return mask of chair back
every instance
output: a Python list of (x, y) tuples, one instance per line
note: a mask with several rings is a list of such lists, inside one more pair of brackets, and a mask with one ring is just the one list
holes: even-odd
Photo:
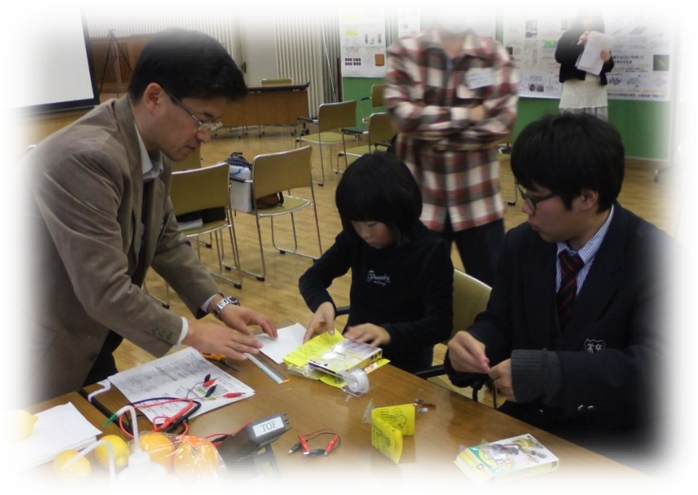
[(489, 300), (491, 289), (489, 286), (459, 270), (455, 269), (454, 274), (453, 309), (453, 320), (452, 337), (459, 331), (467, 329), (474, 321), (478, 314), (485, 310)]
[(345, 101), (345, 102), (321, 104), (318, 113), (318, 129), (320, 133), (347, 127), (354, 127), (356, 124), (356, 100)]
[(311, 154), (312, 150), (310, 146), (276, 153), (259, 155), (255, 157), (252, 167), (253, 195), (255, 199), (282, 191), (300, 187), (312, 187), (311, 162)]
[(393, 127), (391, 118), (388, 113), (375, 113), (370, 116), (368, 132), (368, 142), (369, 146), (373, 146), (377, 143), (385, 142), (389, 142), (396, 133), (395, 129)]
[(374, 84), (371, 88), (371, 103), (373, 108), (380, 107), (384, 106), (384, 84)]
[(172, 161), (172, 171), (174, 172), (197, 169), (201, 168), (201, 148), (202, 147), (198, 146), (195, 151), (191, 153), (188, 157), (181, 161), (177, 162)]
[(172, 174), (170, 197), (173, 203), (174, 211), (177, 216), (196, 211), (219, 207), (229, 208), (229, 167), (228, 163), (224, 163), (193, 170), (176, 172)]
[(268, 79), (266, 78), (261, 80), (261, 87), (272, 86), (283, 86), (292, 85), (292, 78), (286, 78)]
[(687, 177), (691, 174), (691, 159), (693, 155), (693, 144), (694, 138), (691, 137), (682, 142), (679, 146), (679, 157), (681, 157), (681, 166), (683, 171), (683, 175)]

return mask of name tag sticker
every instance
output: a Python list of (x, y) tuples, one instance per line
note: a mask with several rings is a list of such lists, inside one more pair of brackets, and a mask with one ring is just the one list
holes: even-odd
[(492, 69), (486, 68), (488, 69), (473, 69), (469, 70), (466, 74), (466, 81), (468, 88), (472, 90), (484, 87), (492, 86), (494, 83), (494, 74)]

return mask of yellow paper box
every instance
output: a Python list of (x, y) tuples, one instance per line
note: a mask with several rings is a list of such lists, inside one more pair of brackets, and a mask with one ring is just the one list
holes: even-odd
[(372, 421), (372, 445), (396, 463), (398, 462), (402, 454), (403, 440), (403, 436), (410, 436), (414, 434), (415, 428), (415, 410), (412, 404), (393, 406), (374, 409), (371, 413)]

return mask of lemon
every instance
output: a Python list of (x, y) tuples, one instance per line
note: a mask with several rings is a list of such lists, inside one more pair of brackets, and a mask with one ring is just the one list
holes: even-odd
[[(128, 444), (120, 437), (116, 435), (106, 435), (100, 439), (110, 443), (114, 452), (115, 466), (118, 469), (124, 468), (127, 464), (130, 451)], [(109, 451), (107, 445), (99, 445), (95, 450), (95, 457), (100, 464), (106, 468), (109, 468)]]
[(54, 459), (53, 466), (53, 470), (57, 477), (63, 480), (79, 480), (88, 478), (91, 473), (91, 466), (89, 460), (84, 456), (68, 467), (64, 468), (65, 465), (78, 454), (77, 450), (71, 449), (61, 453)]
[(30, 413), (24, 410), (11, 410), (8, 414), (9, 416), (7, 424), (9, 441), (19, 441), (29, 436), (33, 432), (34, 426), (37, 420), (37, 417)]

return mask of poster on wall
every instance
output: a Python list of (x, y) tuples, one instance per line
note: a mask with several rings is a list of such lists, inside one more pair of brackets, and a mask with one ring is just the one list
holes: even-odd
[(641, 16), (620, 16), (607, 20), (607, 33), (612, 35), (614, 39), (613, 55), (615, 63), (613, 72), (608, 75), (608, 96), (616, 99), (633, 99), (659, 101), (669, 101), (671, 97), (673, 39), (670, 22), (659, 18), (648, 19)]
[[(609, 98), (663, 101), (668, 101), (671, 96), (671, 58), (673, 47), (670, 24), (661, 19), (638, 16), (617, 16), (605, 18), (605, 32), (613, 38), (612, 52), (615, 63), (614, 70), (607, 75)], [(554, 60), (558, 40), (572, 25), (574, 17), (540, 17), (533, 15), (523, 16), (505, 16), (503, 24), (503, 42), (520, 71), (519, 96), (526, 97), (560, 99), (563, 86), (559, 82), (559, 64)]]
[(562, 86), (559, 82), (560, 66), (555, 60), (555, 51), (558, 41), (564, 32), (571, 28), (577, 11), (576, 4), (564, 6), (552, 6), (548, 7), (528, 6), (505, 7), (503, 41), (519, 70), (519, 96), (535, 98), (559, 98), (562, 93)]
[(339, 22), (342, 77), (372, 77), (379, 78), (384, 77), (387, 68), (385, 30), (385, 14), (381, 10), (370, 12), (356, 10), (339, 11)]
[(421, 12), (419, 7), (400, 6), (397, 15), (398, 38), (418, 33), (421, 29), (421, 25), (420, 21), (421, 17)]

